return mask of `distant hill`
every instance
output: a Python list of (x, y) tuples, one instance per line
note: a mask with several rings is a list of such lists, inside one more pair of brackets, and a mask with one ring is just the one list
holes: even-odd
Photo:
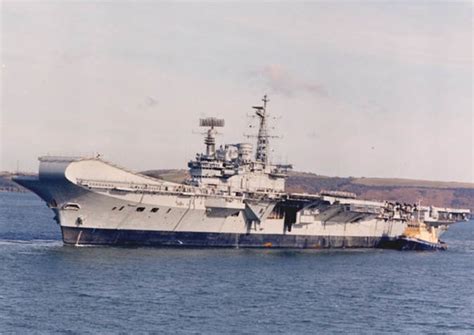
[(449, 207), (468, 208), (474, 211), (474, 183), (443, 182), (431, 181), (402, 179), (380, 178), (346, 178), (321, 176), (311, 173), (292, 172), (287, 181), (287, 190), (290, 192), (306, 192), (311, 193), (323, 190), (336, 190), (352, 192), (356, 194), (360, 198), (370, 200), (390, 200), (411, 203), (416, 203), (421, 200), (422, 204), (444, 207)]
[[(446, 207), (468, 208), (474, 212), (474, 183), (444, 182), (387, 178), (358, 178), (330, 177), (304, 172), (291, 172), (287, 181), (287, 188), (288, 192), (309, 193), (316, 193), (322, 190), (335, 190), (353, 192), (360, 198), (370, 200), (388, 200), (411, 203), (422, 202), (422, 204)], [(141, 173), (149, 176), (173, 182), (180, 183), (189, 177), (188, 170), (169, 169), (165, 170), (149, 170)], [(27, 191), (12, 181), (13, 173), (1, 172), (0, 177), (0, 191)]]
[(159, 170), (150, 170), (142, 172), (140, 172), (141, 174), (149, 176), (155, 178), (165, 180), (170, 182), (179, 183), (183, 183), (190, 176), (187, 170), (179, 169), (163, 169)]
[[(12, 181), (12, 179), (16, 174), (8, 172), (0, 172), (0, 192), (28, 192), (28, 190), (19, 185)], [(33, 174), (20, 173), (17, 175), (31, 175)]]
[(474, 188), (474, 183), (452, 182), (431, 181), (423, 180), (404, 179), (392, 178), (356, 178), (352, 180), (353, 183), (368, 186), (376, 186), (413, 187), (436, 188), (444, 189), (463, 188), (470, 189)]

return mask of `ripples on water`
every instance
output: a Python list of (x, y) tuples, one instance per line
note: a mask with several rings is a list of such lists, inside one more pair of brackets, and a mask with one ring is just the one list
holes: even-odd
[(403, 252), (384, 250), (347, 250), (325, 251), (167, 249), (90, 247), (78, 248), (61, 246), (59, 227), (52, 220), (53, 214), (41, 201), (31, 194), (0, 193), (0, 332), (29, 333), (73, 332), (114, 333), (146, 332), (195, 334), (202, 333), (427, 333), (474, 333), (474, 296), (472, 280), (474, 276), (474, 222), (462, 223), (451, 228), (444, 236), (450, 247), (447, 252)]

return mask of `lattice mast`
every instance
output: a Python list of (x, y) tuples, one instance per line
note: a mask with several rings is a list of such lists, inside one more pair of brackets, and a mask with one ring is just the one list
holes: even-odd
[(269, 138), (272, 137), (268, 135), (267, 120), (269, 115), (266, 111), (267, 102), (270, 102), (266, 95), (262, 98), (263, 106), (253, 106), (256, 114), (259, 118), (259, 128), (257, 138), (256, 161), (264, 164), (268, 164), (269, 156)]

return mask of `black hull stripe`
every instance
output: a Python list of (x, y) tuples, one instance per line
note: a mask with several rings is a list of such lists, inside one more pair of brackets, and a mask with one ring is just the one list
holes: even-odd
[(407, 242), (402, 239), (382, 237), (314, 236), (307, 235), (301, 236), (277, 234), (247, 234), (225, 233), (183, 232), (103, 229), (84, 228), (62, 227), (63, 240), (65, 244), (80, 245), (105, 245), (128, 246), (184, 247), (239, 248), (286, 248), (309, 249), (342, 248), (384, 248), (406, 250), (426, 250), (439, 249), (436, 244), (426, 245), (422, 243)]

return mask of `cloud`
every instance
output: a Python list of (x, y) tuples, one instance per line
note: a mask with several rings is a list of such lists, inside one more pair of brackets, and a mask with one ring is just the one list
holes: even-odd
[(286, 68), (279, 64), (271, 64), (264, 67), (259, 71), (255, 72), (257, 76), (272, 93), (276, 94), (280, 94), (288, 97), (292, 97), (300, 93), (308, 93), (316, 95), (325, 96), (327, 95), (326, 91), (324, 87), (314, 82), (308, 81), (291, 74)]

